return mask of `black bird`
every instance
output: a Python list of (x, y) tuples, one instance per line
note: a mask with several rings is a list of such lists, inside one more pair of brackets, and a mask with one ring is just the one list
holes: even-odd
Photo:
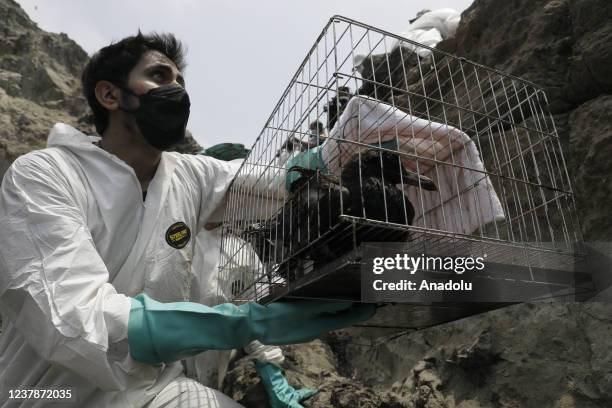
[[(293, 166), (288, 171), (300, 172), (301, 177), (292, 183), (289, 190), (290, 195), (283, 209), (282, 223), (283, 241), (291, 254), (301, 250), (331, 229), (338, 221), (342, 207), (342, 203), (347, 203), (349, 199), (349, 191), (344, 187), (340, 186), (339, 180), (332, 175), (323, 173), (318, 170), (313, 170), (297, 166)], [(307, 255), (312, 259), (327, 258), (330, 253), (327, 247), (323, 246), (319, 248), (313, 248), (314, 252), (310, 251)]]
[(261, 261), (267, 267), (271, 264), (277, 263), (284, 255), (284, 249), (281, 242), (276, 240), (276, 236), (281, 233), (275, 228), (276, 224), (267, 219), (266, 221), (256, 222), (249, 225), (242, 231), (242, 237), (245, 241), (249, 242)]
[[(431, 179), (408, 170), (403, 166), (398, 156), (389, 152), (370, 149), (354, 157), (342, 170), (342, 184), (348, 188), (350, 197), (350, 207), (345, 211), (348, 215), (403, 225), (411, 225), (415, 215), (415, 210), (412, 204), (405, 196), (398, 184), (413, 185), (431, 191), (438, 189)], [(407, 239), (408, 233), (401, 229), (391, 229), (383, 227), (366, 229), (362, 235), (356, 239), (360, 241), (401, 241)]]
[[(402, 225), (411, 225), (415, 215), (414, 207), (397, 185), (412, 185), (431, 191), (438, 189), (431, 179), (408, 170), (402, 164), (398, 156), (390, 152), (370, 148), (353, 158), (342, 171), (341, 180), (334, 176), (296, 166), (288, 171), (298, 171), (302, 176), (290, 186), (290, 196), (283, 210), (283, 227), (284, 245), (290, 248), (289, 253), (293, 254), (306, 247), (337, 224), (341, 214)], [(362, 228), (354, 240), (343, 237), (330, 237), (318, 245), (310, 246), (307, 251), (296, 256), (309, 258), (318, 263), (325, 263), (345, 253), (352, 248), (354, 243), (358, 244), (365, 241), (382, 241), (393, 242), (405, 240), (408, 236), (408, 231), (381, 226)]]
[(430, 191), (438, 189), (431, 179), (408, 170), (402, 165), (398, 156), (389, 152), (370, 149), (354, 157), (342, 170), (341, 180), (332, 175), (297, 166), (291, 167), (287, 172), (297, 172), (302, 176), (291, 184), (287, 201), (276, 216), (249, 231), (251, 242), (256, 241), (264, 244), (254, 246), (260, 255), (279, 264), (279, 274), (291, 280), (295, 278), (299, 260), (311, 259), (316, 265), (323, 265), (351, 250), (355, 244), (367, 241), (376, 242), (393, 242), (407, 240), (409, 233), (405, 230), (380, 226), (360, 228), (355, 237), (328, 236), (323, 240), (314, 242), (339, 223), (341, 214), (404, 225), (411, 225), (416, 211), (397, 184), (415, 185)]
[[(335, 254), (324, 243), (320, 245), (310, 245), (338, 223), (342, 208), (341, 201), (348, 204), (349, 198), (347, 189), (339, 185), (339, 179), (331, 175), (298, 166), (292, 166), (287, 172), (298, 172), (301, 176), (289, 186), (289, 196), (284, 205), (275, 216), (268, 220), (250, 225), (242, 232), (242, 237), (251, 244), (266, 267), (267, 272), (276, 269), (281, 276), (292, 279), (296, 277), (293, 271), (297, 268), (299, 260), (309, 259), (318, 263), (330, 261)], [(269, 273), (268, 278), (273, 279)]]
[(330, 132), (341, 115), (345, 109), (350, 99), (354, 96), (352, 92), (349, 87), (343, 86), (339, 86), (336, 94), (323, 108), (324, 111), (327, 112), (327, 128)]

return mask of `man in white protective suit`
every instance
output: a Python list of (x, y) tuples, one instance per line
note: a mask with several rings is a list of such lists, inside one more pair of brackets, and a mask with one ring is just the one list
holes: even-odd
[[(323, 333), (363, 321), (374, 313), (374, 306), (342, 302), (278, 302), (263, 306), (252, 302), (236, 305), (226, 303), (213, 307), (192, 301), (191, 266), (195, 243), (194, 235), (223, 207), (225, 195), (238, 166), (201, 155), (186, 155), (164, 151), (184, 138), (191, 105), (182, 74), (185, 65), (181, 44), (171, 34), (138, 34), (103, 48), (92, 56), (82, 75), (83, 91), (92, 110), (99, 137), (90, 137), (65, 124), (56, 124), (50, 131), (47, 147), (19, 157), (4, 174), (0, 194), (0, 311), (3, 320), (0, 341), (0, 406), (47, 406), (51, 401), (81, 407), (235, 407), (239, 405), (226, 396), (185, 376), (182, 361), (208, 350), (226, 350), (245, 347), (256, 340), (272, 346), (310, 341)], [(254, 193), (280, 184), (256, 176), (240, 182), (252, 183)]]

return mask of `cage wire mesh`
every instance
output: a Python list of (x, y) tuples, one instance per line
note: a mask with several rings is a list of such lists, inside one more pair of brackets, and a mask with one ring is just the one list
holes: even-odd
[[(332, 273), (341, 264), (354, 264), (359, 260), (354, 251), (364, 242), (406, 242), (420, 252), (473, 242), (488, 250), (490, 260), (502, 263), (518, 262), (528, 270), (544, 258), (557, 269), (572, 269), (572, 257), (582, 250), (573, 194), (555, 125), (548, 110), (545, 92), (530, 82), (408, 40), (348, 18), (336, 16), (329, 21), (287, 87), (231, 185), (226, 209), (220, 268), (221, 290), (232, 299), (265, 301), (294, 292), (303, 276)], [(351, 277), (344, 276), (326, 283), (340, 287)], [(538, 280), (532, 272), (521, 279)]]

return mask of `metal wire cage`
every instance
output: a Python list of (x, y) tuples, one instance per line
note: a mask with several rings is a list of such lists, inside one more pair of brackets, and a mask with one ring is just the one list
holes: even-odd
[[(291, 293), (299, 288), (304, 276), (327, 274), (339, 269), (333, 265), (359, 262), (355, 250), (365, 242), (411, 242), (420, 253), (434, 246), (455, 248), (462, 243), (475, 243), (486, 247), (490, 259), (502, 263), (519, 263), (529, 269), (541, 259), (556, 258), (560, 266), (573, 267), (566, 256), (579, 253), (581, 240), (572, 191), (554, 122), (547, 110), (546, 95), (537, 85), (344, 17), (334, 16), (327, 24), (286, 88), (231, 186), (226, 209), (220, 268), (221, 291), (231, 299), (268, 301)], [(329, 283), (341, 287), (348, 277)], [(533, 272), (524, 279), (537, 281)]]

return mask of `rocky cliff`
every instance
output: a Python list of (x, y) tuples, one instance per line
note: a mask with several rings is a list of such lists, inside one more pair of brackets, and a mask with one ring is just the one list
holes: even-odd
[(90, 132), (91, 128), (86, 121), (87, 112), (86, 103), (80, 92), (80, 70), (86, 62), (88, 57), (84, 50), (64, 34), (47, 33), (39, 28), (16, 3), (10, 0), (1, 0), (0, 6), (0, 174), (4, 173), (9, 164), (18, 156), (30, 150), (44, 147), (49, 129), (54, 123), (62, 121)]
[(612, 117), (610, 113), (612, 86), (612, 3), (605, 0), (521, 0), (509, 1), (477, 0), (462, 15), (462, 21), (454, 38), (439, 44), (439, 48), (532, 81), (545, 89), (559, 134), (566, 147), (566, 157), (576, 196), (584, 237), (586, 241), (609, 240), (612, 236), (612, 220), (609, 216), (609, 201), (612, 196), (612, 163), (608, 159), (612, 151)]

